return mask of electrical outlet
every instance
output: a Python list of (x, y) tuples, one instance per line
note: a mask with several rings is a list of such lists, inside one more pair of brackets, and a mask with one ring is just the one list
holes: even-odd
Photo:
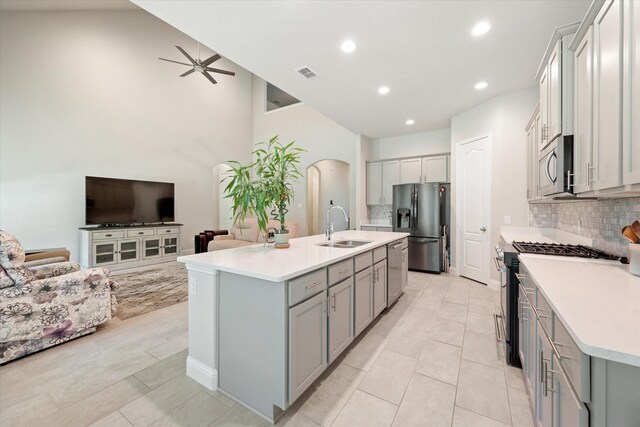
[(188, 286), (189, 294), (192, 295), (196, 295), (197, 293), (197, 282), (195, 278), (191, 277), (188, 280)]
[(504, 217), (504, 224), (507, 225), (511, 225), (512, 219), (510, 215), (508, 215)]

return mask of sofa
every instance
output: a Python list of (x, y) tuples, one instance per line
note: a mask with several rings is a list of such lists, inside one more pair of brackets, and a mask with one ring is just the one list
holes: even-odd
[(62, 262), (50, 264), (31, 269), (24, 265), (25, 251), (19, 241), (11, 234), (0, 229), (0, 365), (21, 357), (93, 332), (98, 325), (111, 319), (117, 308), (115, 293), (117, 285), (109, 276), (109, 272), (102, 268), (82, 270), (76, 262)]
[[(245, 218), (242, 224), (235, 224), (227, 235), (216, 235), (213, 240), (208, 243), (208, 252), (256, 244), (257, 243), (265, 242), (265, 238), (259, 228), (256, 218)], [(299, 227), (297, 222), (293, 221), (286, 221), (285, 225), (289, 232), (290, 238), (295, 238), (299, 236)], [(269, 220), (267, 228), (272, 227), (276, 229), (280, 229), (280, 222), (275, 220)]]
[(215, 236), (228, 234), (228, 230), (206, 230), (194, 236), (194, 248), (196, 254), (208, 251), (208, 243), (213, 240)]

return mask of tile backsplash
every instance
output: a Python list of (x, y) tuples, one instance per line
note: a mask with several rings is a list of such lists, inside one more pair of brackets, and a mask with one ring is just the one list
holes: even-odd
[(388, 220), (390, 223), (390, 217), (392, 209), (392, 205), (375, 205), (373, 206), (367, 206), (367, 212), (369, 220)]
[(640, 219), (640, 198), (627, 198), (625, 199), (609, 199), (590, 201), (554, 203), (538, 203), (529, 205), (529, 225), (533, 227), (550, 228), (555, 228), (594, 239), (594, 247), (621, 256), (629, 256), (628, 241), (621, 234), (622, 227)]

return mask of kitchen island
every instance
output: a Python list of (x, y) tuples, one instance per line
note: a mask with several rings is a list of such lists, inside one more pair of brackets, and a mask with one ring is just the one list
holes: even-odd
[(406, 233), (353, 231), (336, 232), (332, 241), (352, 241), (351, 247), (320, 246), (327, 243), (324, 236), (311, 236), (290, 240), (290, 249), (280, 250), (262, 244), (180, 257), (178, 261), (186, 264), (189, 274), (189, 354), (187, 360), (187, 375), (212, 390), (219, 390), (270, 421), (275, 421), (320, 375), (332, 361), (336, 359), (387, 305), (387, 296), (392, 302), (402, 290), (407, 279)]

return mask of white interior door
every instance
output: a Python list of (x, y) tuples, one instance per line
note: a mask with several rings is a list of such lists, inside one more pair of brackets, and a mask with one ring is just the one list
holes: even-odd
[(489, 263), (490, 255), (490, 232), (489, 228), (490, 190), (490, 175), (489, 137), (484, 137), (458, 145), (458, 186), (457, 195), (458, 217), (458, 261), (460, 275), (483, 283), (488, 284), (490, 279)]

